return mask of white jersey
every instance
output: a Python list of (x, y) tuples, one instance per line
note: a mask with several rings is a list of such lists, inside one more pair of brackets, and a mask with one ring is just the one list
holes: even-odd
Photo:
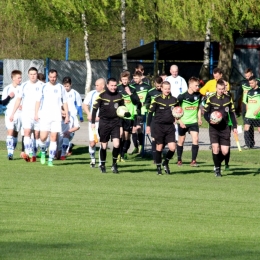
[(80, 94), (76, 91), (76, 90), (72, 89), (68, 92), (66, 92), (68, 107), (68, 109), (71, 115), (73, 116), (77, 116), (78, 111), (77, 108), (82, 106), (82, 102)]
[[(90, 108), (90, 112), (92, 115), (93, 106), (94, 102), (97, 98), (99, 95), (101, 93), (96, 90), (93, 90), (89, 92), (85, 98), (83, 102), (85, 104), (89, 106)], [(98, 109), (96, 116), (98, 117), (99, 110)]]
[(41, 93), (37, 96), (37, 101), (41, 101), (40, 108), (40, 118), (45, 120), (52, 121), (61, 121), (61, 108), (62, 104), (67, 103), (66, 91), (63, 85), (57, 83), (53, 86), (50, 82), (47, 83), (43, 85)]
[[(14, 87), (13, 84), (9, 84), (3, 89), (2, 96), (2, 100), (6, 99), (12, 91), (14, 93), (14, 97), (10, 99), (9, 103), (6, 106), (5, 116), (6, 115), (11, 115), (13, 111), (14, 106), (18, 96), (18, 90), (20, 86)], [(15, 114), (15, 116), (22, 111), (18, 109)]]
[(177, 76), (175, 79), (173, 76), (169, 76), (164, 80), (167, 81), (171, 84), (171, 92), (172, 96), (176, 97), (176, 98), (182, 93), (186, 92), (188, 88), (185, 79), (180, 76)]
[(44, 83), (38, 80), (36, 83), (32, 83), (29, 81), (26, 82), (21, 85), (18, 90), (18, 97), (22, 98), (22, 111), (23, 115), (29, 115), (33, 117), (34, 117), (35, 113), (35, 106), (37, 98), (37, 96), (39, 96), (42, 90), (43, 84)]
[(75, 127), (80, 127), (78, 119), (75, 115), (75, 117), (70, 115), (69, 120), (70, 120), (68, 124), (65, 124), (63, 119), (62, 121), (62, 126), (61, 124), (62, 128), (61, 126), (62, 129), (60, 135), (63, 136), (63, 132), (64, 133)]

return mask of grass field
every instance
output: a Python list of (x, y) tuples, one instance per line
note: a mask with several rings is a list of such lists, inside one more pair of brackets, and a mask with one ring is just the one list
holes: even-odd
[[(259, 149), (240, 152), (232, 151), (230, 166), (232, 170), (224, 173), (222, 178), (215, 178), (212, 169), (211, 152), (203, 151), (199, 153), (200, 168), (189, 167), (190, 152), (184, 152), (184, 166), (179, 169), (176, 165), (176, 155), (170, 166), (174, 175), (157, 176), (151, 159), (130, 158), (128, 162), (119, 164), (120, 174), (112, 174), (109, 168), (106, 174), (101, 174), (98, 169), (90, 169), (87, 151), (85, 147), (76, 147), (74, 154), (65, 161), (56, 161), (54, 167), (43, 166), (38, 163), (26, 163), (20, 159), (7, 161), (5, 151), (0, 151), (0, 197), (0, 259), (49, 259), (143, 259), (147, 260), (192, 259), (260, 259), (260, 234)], [(112, 155), (108, 153), (109, 161)], [(18, 151), (14, 156), (18, 157)], [(107, 165), (111, 165), (110, 160)]]

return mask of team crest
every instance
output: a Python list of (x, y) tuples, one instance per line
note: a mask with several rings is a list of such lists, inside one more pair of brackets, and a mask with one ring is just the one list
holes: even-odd
[(226, 107), (225, 110), (228, 114), (229, 111), (229, 107)]
[(257, 91), (255, 91), (254, 94), (255, 96), (257, 93)]
[(197, 100), (198, 99), (196, 95), (194, 98), (194, 100)]
[(115, 109), (119, 108), (118, 107), (118, 103), (115, 103), (114, 106)]
[(39, 87), (36, 87), (36, 91), (39, 91)]
[(145, 87), (140, 87), (140, 90), (143, 90), (144, 88)]
[(58, 90), (56, 89), (55, 88), (54, 93), (58, 93)]

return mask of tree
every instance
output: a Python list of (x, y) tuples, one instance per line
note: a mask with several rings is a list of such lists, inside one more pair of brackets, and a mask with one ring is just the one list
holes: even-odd
[(127, 59), (127, 48), (126, 31), (126, 23), (125, 18), (126, 2), (125, 0), (121, 0), (121, 24), (122, 42), (122, 58), (123, 70), (128, 70)]

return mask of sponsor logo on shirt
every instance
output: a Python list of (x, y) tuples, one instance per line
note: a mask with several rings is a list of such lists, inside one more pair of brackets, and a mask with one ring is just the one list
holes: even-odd
[(197, 110), (199, 108), (196, 106), (188, 106), (190, 107), (186, 107), (185, 110)]
[(159, 109), (164, 109), (164, 107), (159, 107)]
[(257, 100), (249, 100), (248, 103), (257, 103)]
[(220, 108), (218, 107), (214, 107), (215, 110), (218, 110)]
[(124, 103), (131, 103), (131, 100), (124, 100)]
[(109, 103), (104, 103), (104, 105), (109, 105)]
[(115, 107), (117, 110), (118, 106), (118, 103), (115, 103), (114, 105), (114, 109)]
[(138, 94), (138, 96), (140, 100), (144, 98), (143, 96), (139, 96)]

